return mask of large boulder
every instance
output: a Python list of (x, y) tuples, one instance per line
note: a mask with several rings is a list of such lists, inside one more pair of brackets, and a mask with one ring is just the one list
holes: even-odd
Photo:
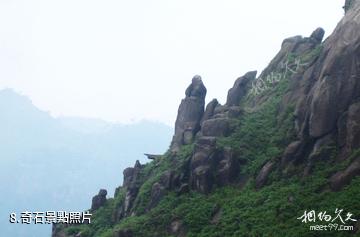
[(208, 193), (212, 190), (214, 183), (214, 181), (212, 173), (211, 166), (207, 165), (204, 164), (204, 165), (199, 166), (192, 170), (192, 180), (191, 178), (192, 183), (191, 186), (192, 184), (193, 189), (194, 189), (202, 193)]
[(134, 167), (130, 167), (125, 169), (123, 172), (123, 187), (127, 188), (135, 186), (138, 179), (139, 178), (142, 167), (142, 166), (138, 160), (137, 160)]
[(255, 183), (256, 188), (258, 189), (264, 186), (268, 180), (268, 177), (272, 170), (273, 170), (275, 163), (272, 161), (268, 161), (262, 168), (256, 178)]
[(316, 141), (308, 158), (309, 162), (313, 162), (317, 160), (326, 160), (330, 158), (331, 156), (332, 148), (334, 145), (335, 144), (334, 139), (332, 134), (330, 134), (321, 138)]
[(219, 105), (219, 101), (218, 103), (217, 99), (213, 99), (212, 101), (207, 104), (209, 105), (207, 105), (203, 116), (201, 120), (201, 126), (203, 122), (213, 117), (215, 110), (215, 108)]
[(228, 148), (222, 149), (217, 148), (216, 143), (216, 137), (200, 137), (195, 144), (194, 152), (190, 164), (190, 187), (193, 189), (203, 193), (208, 193), (212, 190), (215, 185), (219, 186), (223, 186), (231, 183), (235, 181), (239, 174), (240, 166), (239, 162), (235, 157), (232, 150)]
[(360, 158), (356, 158), (345, 170), (338, 172), (330, 178), (330, 188), (331, 186), (332, 190), (337, 191), (341, 190), (344, 186), (350, 183), (353, 178), (360, 175)]
[(190, 170), (191, 173), (190, 180), (191, 189), (192, 188), (201, 192), (206, 193), (210, 192), (214, 183), (213, 178), (213, 174), (212, 170), (215, 164), (217, 156), (216, 153), (216, 141), (215, 137), (202, 137), (197, 140), (194, 150), (194, 153), (191, 159)]
[(300, 153), (303, 146), (303, 145), (302, 141), (294, 141), (287, 146), (282, 156), (281, 162), (281, 166), (282, 168), (286, 168), (289, 164), (290, 163), (298, 158)]
[(103, 189), (101, 189), (98, 194), (93, 197), (92, 200), (91, 210), (94, 211), (98, 209), (103, 206), (106, 202), (106, 200), (107, 190)]
[(161, 199), (165, 194), (165, 187), (160, 184), (160, 183), (157, 182), (152, 185), (152, 187), (150, 197), (150, 201), (148, 205), (148, 210), (152, 209), (154, 207), (159, 203)]
[(220, 154), (220, 155), (217, 166), (215, 172), (215, 181), (218, 186), (224, 186), (228, 184), (233, 183), (237, 177), (239, 173), (240, 165), (239, 167), (239, 162), (235, 157), (231, 148), (225, 148)]
[(251, 87), (251, 83), (248, 83), (255, 79), (257, 72), (258, 71), (252, 71), (247, 73), (243, 76), (239, 78), (235, 81), (234, 85), (228, 92), (226, 105), (229, 106), (238, 106), (241, 100), (247, 93)]
[(214, 119), (205, 120), (202, 125), (201, 132), (202, 135), (205, 136), (210, 136), (217, 137), (228, 136), (232, 130), (231, 125), (231, 120), (227, 118), (212, 118)]
[(131, 213), (134, 202), (138, 194), (139, 189), (141, 184), (140, 180), (141, 176), (141, 172), (143, 167), (138, 160), (137, 160), (134, 166), (135, 167), (132, 167), (126, 168), (123, 172), (124, 177), (123, 184), (122, 188), (125, 189), (125, 197), (123, 201), (120, 206), (116, 209), (114, 214), (116, 222), (122, 218), (130, 215)]
[(182, 101), (179, 107), (176, 121), (175, 126), (175, 133), (172, 140), (171, 149), (173, 151), (178, 151), (181, 146), (185, 144), (190, 144), (193, 140), (196, 134), (200, 129), (200, 123), (204, 113), (206, 90), (205, 86), (204, 86), (200, 76), (195, 76), (192, 80), (192, 82), (186, 90), (186, 97)]
[(313, 32), (310, 37), (310, 38), (315, 40), (317, 43), (321, 43), (323, 39), (325, 32), (323, 28), (320, 27), (315, 30)]

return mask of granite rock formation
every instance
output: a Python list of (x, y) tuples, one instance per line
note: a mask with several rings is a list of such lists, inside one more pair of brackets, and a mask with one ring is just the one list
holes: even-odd
[(95, 211), (104, 205), (106, 201), (107, 190), (103, 189), (101, 189), (97, 195), (93, 197), (92, 201), (91, 210), (94, 211)]
[[(263, 207), (271, 203), (269, 213), (283, 222), (288, 220), (287, 209), (294, 210), (304, 205), (293, 192), (300, 194), (312, 177), (315, 164), (327, 165), (326, 175), (318, 179), (322, 182), (317, 189), (310, 191), (324, 194), (342, 192), (360, 173), (360, 4), (360, 0), (347, 1), (345, 15), (332, 34), (323, 42), (324, 30), (320, 28), (315, 29), (309, 37), (295, 36), (284, 40), (278, 53), (263, 72), (256, 79), (257, 71), (251, 71), (236, 80), (233, 87), (229, 90), (226, 103), (222, 105), (215, 99), (211, 100), (204, 110), (206, 90), (200, 76), (195, 76), (185, 93), (186, 97), (181, 101), (175, 125), (175, 132), (169, 151), (162, 156), (147, 155), (153, 160), (144, 166), (137, 161), (134, 167), (125, 169), (123, 186), (117, 189), (115, 196), (122, 198), (114, 210), (114, 223), (119, 223), (124, 219), (144, 215), (121, 229), (114, 229), (114, 236), (135, 236), (136, 229), (132, 226), (138, 220), (143, 228), (158, 224), (162, 235), (187, 236), (188, 227), (200, 228), (199, 233), (205, 230), (198, 226), (193, 226), (189, 220), (207, 207), (202, 206), (194, 211), (186, 205), (186, 214), (168, 209), (177, 209), (177, 203), (172, 203), (168, 200), (181, 201), (184, 197), (190, 204), (193, 199), (202, 201), (210, 206), (198, 219), (209, 218), (201, 224), (211, 228), (219, 224), (222, 228), (228, 219), (220, 219), (226, 215), (234, 221), (230, 226), (242, 227), (251, 232), (251, 225), (242, 224), (252, 220), (252, 216), (247, 220), (234, 217), (231, 210), (219, 207), (217, 202), (209, 204), (209, 200), (218, 202), (219, 198), (218, 188), (225, 192), (222, 204), (235, 203), (235, 209), (248, 204), (264, 211)], [(272, 129), (284, 129), (288, 129), (281, 136), (275, 137), (276, 132)], [(244, 199), (234, 196), (231, 201), (226, 195), (241, 195), (245, 193)], [(278, 195), (278, 190), (286, 184), (286, 191), (280, 190), (287, 195)], [(159, 208), (167, 219), (157, 216)], [(274, 97), (279, 100), (269, 104)], [(298, 183), (290, 183), (293, 177)], [(274, 180), (278, 182), (269, 188)], [(236, 143), (240, 140), (248, 143)], [(210, 196), (215, 190), (216, 196)], [(251, 117), (254, 113), (260, 115)], [(274, 201), (274, 195), (278, 200)]]
[(171, 148), (174, 151), (178, 151), (179, 147), (185, 144), (190, 144), (193, 140), (196, 134), (200, 129), (200, 122), (202, 117), (204, 113), (205, 97), (207, 91), (202, 81), (200, 76), (194, 76), (191, 83), (187, 88), (185, 93), (186, 97), (182, 100), (178, 110), (178, 113), (175, 125), (175, 133), (172, 141)]

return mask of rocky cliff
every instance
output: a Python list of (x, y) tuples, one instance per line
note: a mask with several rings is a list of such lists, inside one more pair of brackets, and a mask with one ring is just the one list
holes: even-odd
[[(114, 198), (105, 199), (106, 191), (102, 190), (94, 197), (92, 206), (93, 223), (88, 225), (54, 225), (53, 236), (112, 236), (116, 237), (149, 236), (340, 236), (359, 235), (360, 202), (355, 198), (360, 196), (360, 109), (360, 1), (346, 1), (345, 9), (346, 13), (332, 34), (323, 42), (324, 30), (318, 27), (309, 37), (296, 36), (284, 40), (279, 52), (264, 71), (257, 77), (257, 71), (250, 71), (236, 80), (233, 87), (229, 90), (226, 103), (222, 105), (215, 99), (205, 106), (206, 89), (200, 76), (194, 76), (179, 107), (173, 139), (169, 151), (161, 156), (152, 156), (152, 161), (144, 166), (137, 162), (135, 166), (124, 171), (124, 183), (116, 190)], [(337, 232), (310, 232), (307, 224), (298, 219), (306, 210), (333, 213), (337, 209), (343, 209), (352, 214), (349, 231)]]

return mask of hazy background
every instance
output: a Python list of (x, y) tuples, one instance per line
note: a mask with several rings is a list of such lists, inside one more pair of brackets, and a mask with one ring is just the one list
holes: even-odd
[(28, 211), (32, 212), (41, 211), (82, 211), (90, 208), (92, 197), (102, 188), (107, 188), (109, 198), (113, 196), (115, 188), (122, 184), (124, 169), (134, 165), (137, 159), (143, 163), (147, 162), (144, 152), (159, 154), (164, 153), (168, 147), (173, 132), (171, 127), (156, 122), (143, 121), (128, 125), (110, 123), (97, 119), (88, 119), (72, 117), (53, 118), (49, 114), (34, 107), (29, 99), (9, 90), (0, 90), (0, 194), (0, 235), (12, 237), (45, 237), (51, 235), (51, 225), (35, 225), (9, 224), (9, 214), (15, 212), (19, 218), (22, 211)]
[(251, 70), (262, 70), (280, 48), (283, 38), (299, 34), (309, 36), (316, 27), (322, 26), (329, 35), (342, 16), (344, 0), (264, 0), (250, 1), (228, 0), (224, 1), (216, 0), (134, 0), (130, 1), (108, 0), (97, 1), (91, 0), (0, 0), (0, 87), (10, 87), (30, 97), (35, 105), (56, 115), (65, 115), (102, 118), (106, 120), (125, 122), (137, 121), (145, 118), (163, 122), (172, 125), (175, 119), (178, 105), (186, 87), (194, 74), (201, 74), (208, 91), (208, 100), (215, 97), (224, 102), (227, 90), (231, 87), (236, 78)]
[(179, 1), (163, 0), (134, 0), (130, 1), (110, 0), (95, 1), (91, 0), (0, 0), (0, 215), (1, 236), (38, 237), (50, 236), (50, 226), (19, 225), (7, 223), (9, 212), (61, 210), (80, 211), (90, 207), (92, 196), (101, 188), (107, 188), (111, 195), (116, 186), (122, 184), (122, 170), (139, 159), (145, 162), (143, 152), (162, 153), (168, 148), (171, 138), (173, 125), (180, 101), (193, 75), (200, 74), (208, 90), (207, 101), (215, 97), (224, 103), (228, 89), (232, 86), (236, 78), (251, 70), (261, 71), (279, 51), (283, 38), (300, 34), (308, 37), (316, 27), (323, 26), (328, 36), (343, 15), (343, 0), (332, 1), (326, 0), (271, 0), (248, 1), (230, 0), (183, 0)]

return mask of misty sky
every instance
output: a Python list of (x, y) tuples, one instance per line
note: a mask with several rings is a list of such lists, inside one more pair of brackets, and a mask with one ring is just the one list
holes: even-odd
[(236, 78), (251, 70), (261, 71), (277, 53), (284, 38), (296, 35), (309, 36), (316, 27), (322, 26), (329, 35), (343, 15), (342, 7), (345, 0), (266, 0), (250, 1), (228, 0), (133, 0), (129, 1), (117, 0), (0, 0), (0, 88), (13, 88), (17, 91), (30, 97), (36, 106), (56, 116), (75, 116), (100, 118), (111, 121), (128, 122), (143, 119), (155, 120), (171, 124), (175, 121), (178, 106), (186, 88), (195, 74), (201, 75), (208, 90), (207, 101), (215, 97), (224, 104), (228, 89), (232, 86)]

